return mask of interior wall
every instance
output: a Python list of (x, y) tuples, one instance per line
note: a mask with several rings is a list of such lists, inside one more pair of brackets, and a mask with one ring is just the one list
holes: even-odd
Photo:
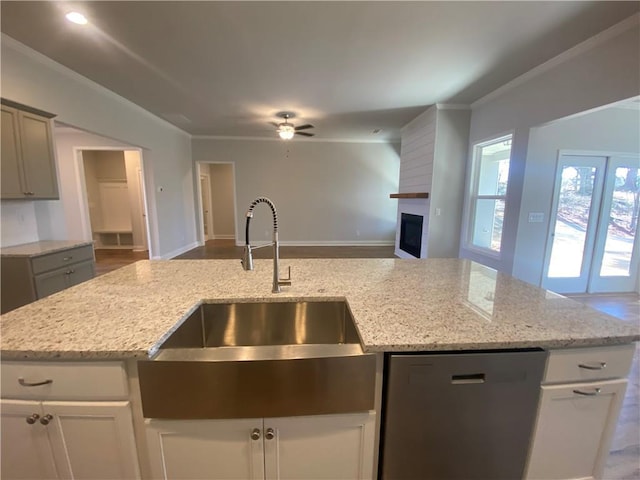
[[(527, 282), (540, 285), (542, 278), (544, 256), (550, 224), (551, 208), (559, 150), (572, 150), (619, 153), (640, 153), (640, 110), (633, 110), (625, 108), (608, 108), (561, 120), (531, 130), (528, 148), (525, 181), (522, 196), (522, 214), (520, 220), (518, 250), (522, 252), (514, 265), (514, 274)], [(540, 223), (528, 223), (529, 212), (539, 212), (544, 214), (544, 221)]]
[(128, 150), (123, 152), (124, 156), (125, 172), (125, 176), (127, 182), (132, 221), (133, 249), (137, 251), (143, 251), (147, 249), (146, 214), (144, 210), (144, 199), (141, 184), (140, 174), (141, 170), (141, 163), (140, 152)]
[[(233, 140), (194, 138), (192, 146), (194, 162), (233, 162), (235, 167), (236, 203), (237, 207), (236, 230), (236, 244), (244, 240), (245, 213), (252, 201), (258, 196), (266, 196), (276, 204), (279, 221), (279, 235), (281, 243), (303, 245), (392, 244), (395, 235), (396, 213), (396, 200), (389, 199), (389, 194), (398, 190), (399, 157), (398, 146), (385, 143), (347, 143), (294, 140), (289, 142), (264, 140)], [(270, 241), (272, 229), (271, 215), (266, 205), (258, 205), (251, 226), (251, 242)]]
[[(460, 256), (474, 260), (502, 271), (518, 275), (522, 272), (518, 264), (527, 262), (526, 235), (517, 231), (529, 207), (521, 209), (521, 196), (525, 182), (525, 168), (528, 162), (535, 164), (536, 159), (528, 157), (529, 133), (531, 128), (554, 120), (637, 96), (640, 92), (640, 16), (636, 15), (572, 50), (572, 55), (562, 62), (552, 61), (539, 73), (514, 83), (508, 88), (472, 105), (469, 150), (470, 160), (472, 145), (513, 131), (512, 150), (501, 256), (496, 258), (469, 250), (464, 242), (466, 235), (466, 220), (461, 237)], [(469, 173), (471, 169), (467, 168), (467, 193), (470, 180)]]
[(211, 191), (213, 223), (213, 230), (214, 238), (219, 239), (235, 239), (235, 233), (234, 189), (233, 164), (220, 164), (209, 164), (209, 168)]
[[(2, 35), (1, 44), (2, 66), (1, 72), (2, 96), (8, 99), (54, 113), (59, 121), (132, 146), (142, 148), (149, 215), (151, 246), (154, 258), (169, 258), (196, 246), (196, 238), (193, 165), (191, 158), (191, 141), (189, 135), (119, 96), (43, 56), (7, 36)], [(35, 219), (64, 221), (67, 217), (62, 200), (38, 203)], [(62, 232), (51, 222), (46, 229), (56, 235), (65, 235), (72, 240), (72, 232)], [(39, 233), (39, 239), (46, 239)]]
[(47, 212), (54, 213), (60, 212), (62, 219), (59, 223), (64, 226), (64, 233), (60, 232), (53, 238), (89, 241), (93, 240), (89, 216), (89, 210), (85, 206), (82, 200), (84, 194), (81, 180), (84, 176), (84, 166), (79, 155), (83, 148), (85, 153), (97, 148), (110, 148), (121, 150), (133, 147), (128, 144), (78, 130), (64, 127), (55, 129), (54, 135), (55, 139), (59, 177), (60, 201), (51, 201), (52, 205), (47, 208)]
[(35, 202), (31, 201), (2, 201), (0, 207), (0, 215), (2, 222), (0, 230), (0, 241), (2, 246), (5, 247), (27, 243), (36, 242), (40, 239), (36, 217), (35, 206)]

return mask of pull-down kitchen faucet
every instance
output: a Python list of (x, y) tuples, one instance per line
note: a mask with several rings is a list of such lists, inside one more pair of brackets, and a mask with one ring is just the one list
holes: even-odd
[[(273, 285), (272, 292), (277, 293), (281, 292), (280, 285), (291, 285), (291, 272), (289, 266), (289, 274), (287, 279), (279, 279), (279, 251), (277, 214), (275, 206), (272, 201), (265, 197), (257, 197), (251, 204), (246, 214), (245, 243), (243, 258), (241, 261), (244, 270), (253, 270), (253, 263), (252, 250), (255, 249), (273, 245)], [(249, 227), (251, 218), (253, 218), (253, 211), (258, 203), (266, 203), (271, 209), (273, 216), (273, 242), (253, 247), (250, 245), (249, 234)]]

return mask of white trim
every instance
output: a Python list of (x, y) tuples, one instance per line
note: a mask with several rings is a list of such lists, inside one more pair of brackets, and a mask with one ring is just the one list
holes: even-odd
[(100, 93), (108, 96), (119, 103), (124, 105), (141, 113), (157, 122), (169, 127), (185, 135), (192, 137), (189, 133), (183, 130), (125, 98), (71, 69), (34, 50), (3, 33), (0, 38), (0, 43), (5, 44), (45, 66), (80, 81), (87, 86)]
[(213, 239), (218, 240), (231, 240), (235, 239), (235, 235), (233, 234), (218, 234), (220, 235), (215, 235), (214, 234)]
[(296, 138), (286, 141), (276, 137), (268, 136), (270, 137), (242, 136), (229, 136), (207, 135), (194, 135), (190, 138), (194, 140), (221, 140), (244, 141), (270, 141), (277, 142), (326, 143), (398, 143), (402, 140), (400, 138), (384, 139), (353, 139), (331, 138), (303, 138), (305, 139)]
[(195, 248), (199, 246), (198, 242), (193, 242), (193, 243), (177, 249), (173, 251), (160, 256), (155, 256), (150, 259), (154, 260), (169, 260), (175, 257)]
[(630, 29), (635, 27), (640, 24), (640, 13), (637, 13), (565, 51), (517, 77), (477, 100), (470, 105), (472, 110), (494, 99), (542, 74), (582, 54), (587, 52)]
[(467, 104), (454, 104), (440, 103), (436, 103), (436, 108), (439, 110), (471, 110), (471, 105)]

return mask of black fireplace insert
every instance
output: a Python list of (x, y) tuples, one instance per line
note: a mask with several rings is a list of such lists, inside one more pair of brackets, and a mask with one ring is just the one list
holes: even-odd
[(420, 258), (421, 252), (423, 221), (423, 216), (411, 214), (402, 213), (401, 216), (400, 239), (399, 248), (417, 258)]

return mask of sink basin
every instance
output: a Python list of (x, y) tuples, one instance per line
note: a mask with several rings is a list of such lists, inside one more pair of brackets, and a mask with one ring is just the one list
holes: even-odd
[(345, 301), (303, 301), (299, 302), (255, 302), (200, 305), (162, 344), (152, 359), (138, 362), (138, 370), (144, 416), (148, 418), (249, 418), (357, 412), (373, 409), (376, 362), (375, 356), (363, 352), (353, 318)]
[(313, 302), (240, 303), (224, 304), (203, 304), (161, 345), (160, 349), (224, 347), (235, 346), (303, 345), (321, 344), (325, 345), (346, 344), (359, 344), (359, 338), (350, 312), (345, 302)]

